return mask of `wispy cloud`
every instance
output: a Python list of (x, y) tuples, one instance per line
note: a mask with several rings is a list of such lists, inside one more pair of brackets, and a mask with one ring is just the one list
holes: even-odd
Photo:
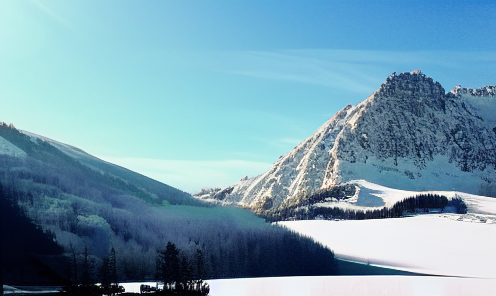
[(262, 173), (270, 167), (270, 163), (259, 162), (240, 160), (207, 160), (203, 161), (197, 160), (177, 160), (161, 159), (139, 158), (133, 158), (102, 156), (98, 156), (99, 158), (126, 168), (187, 192), (194, 193), (205, 187), (225, 187), (234, 183), (246, 175), (250, 176), (254, 176)]
[(230, 64), (231, 66), (226, 68), (226, 71), (237, 74), (261, 78), (309, 84), (321, 85), (361, 93), (369, 93), (374, 90), (372, 86), (356, 78), (360, 71), (356, 71), (356, 66), (348, 62), (337, 59), (326, 59), (310, 56), (304, 52), (301, 51), (297, 52), (246, 52), (232, 53), (226, 57), (233, 60)]
[(440, 51), (383, 51), (361, 50), (321, 49), (298, 49), (296, 50), (246, 51), (197, 53), (182, 53), (183, 58), (175, 61), (192, 67), (209, 67), (228, 73), (266, 79), (318, 85), (340, 90), (367, 95), (374, 91), (392, 72), (402, 72), (420, 69), (433, 78), (446, 79), (440, 83), (451, 87), (452, 83), (470, 84), (478, 82), (466, 81), (467, 76), (463, 71), (471, 71), (480, 73), (479, 77), (494, 77), (496, 65), (496, 52)]
[(41, 3), (40, 1), (36, 0), (31, 0), (31, 2), (50, 17), (67, 28), (73, 29), (73, 25), (66, 20), (47, 6)]

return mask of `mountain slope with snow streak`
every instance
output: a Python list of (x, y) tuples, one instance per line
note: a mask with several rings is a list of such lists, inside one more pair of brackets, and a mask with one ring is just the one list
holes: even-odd
[(249, 208), (258, 213), (271, 209), (279, 209), (300, 204), (310, 195), (321, 190), (336, 187), (354, 180), (364, 180), (387, 187), (415, 191), (441, 190), (466, 192), (472, 194), (496, 196), (496, 123), (492, 111), (496, 109), (496, 92), (493, 85), (475, 90), (458, 87), (447, 93), (440, 84), (419, 71), (407, 73), (393, 74), (368, 98), (355, 106), (349, 105), (337, 113), (319, 128), (316, 132), (274, 163), (268, 171), (256, 177), (242, 180), (218, 193), (207, 196), (224, 204), (233, 204)]

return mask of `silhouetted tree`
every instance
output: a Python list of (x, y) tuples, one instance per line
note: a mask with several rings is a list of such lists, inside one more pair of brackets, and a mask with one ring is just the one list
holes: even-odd
[(117, 270), (116, 259), (116, 255), (114, 247), (112, 247), (110, 252), (109, 259), (109, 263), (108, 261), (109, 267), (110, 279), (111, 283), (117, 285)]
[(203, 252), (199, 249), (197, 249), (196, 252), (195, 256), (196, 262), (196, 279), (203, 279), (204, 277), (204, 263)]
[(71, 242), (70, 244), (70, 248), (72, 256), (71, 273), (71, 282), (74, 284), (79, 284), (78, 271), (78, 267), (76, 255), (73, 246)]
[(180, 276), (179, 274), (180, 280), (181, 282), (185, 282), (189, 281), (193, 279), (193, 273), (191, 265), (188, 259), (185, 255), (181, 255), (183, 256), (180, 256), (180, 266), (179, 270)]
[(82, 283), (85, 285), (87, 285), (91, 283), (89, 262), (88, 260), (88, 256), (89, 256), (87, 247), (85, 245), (83, 264), (82, 269), (83, 267), (82, 274)]
[(110, 287), (111, 283), (112, 283), (110, 273), (109, 266), (110, 264), (109, 263), (110, 261), (108, 256), (105, 256), (102, 260), (102, 264), (100, 270), (100, 279), (102, 287), (106, 288)]
[(157, 251), (159, 255), (158, 254), (157, 266), (158, 280), (164, 281), (164, 284), (171, 284), (180, 281), (180, 274), (179, 267), (180, 269), (179, 260), (179, 252), (175, 245), (169, 241), (166, 246), (166, 249)]

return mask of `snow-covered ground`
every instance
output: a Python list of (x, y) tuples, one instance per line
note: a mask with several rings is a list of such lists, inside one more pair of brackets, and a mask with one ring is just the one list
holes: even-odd
[(495, 295), (496, 287), (496, 280), (467, 278), (410, 276), (338, 276), (332, 277), (287, 277), (210, 280), (208, 282), (211, 288), (210, 295), (215, 296), (309, 296), (331, 295), (336, 296), (342, 295), (365, 296), (390, 296), (415, 295), (424, 296), (435, 295), (466, 296), (475, 295), (480, 296)]
[(297, 232), (312, 238), (333, 250), (338, 258), (344, 259), (413, 272), (435, 275), (488, 278), (496, 278), (496, 224), (466, 222), (449, 219), (437, 214), (403, 218), (353, 221), (331, 221), (319, 220), (278, 222), (282, 225)]
[[(461, 278), (453, 277), (413, 276), (314, 276), (312, 277), (288, 277), (254, 278), (227, 279), (207, 280), (210, 287), (210, 296), (313, 296), (329, 295), (338, 296), (343, 295), (366, 296), (394, 296), (413, 295), (426, 296), (433, 295), (468, 296), (472, 295), (477, 296), (493, 295), (496, 290), (496, 279)], [(127, 293), (139, 293), (141, 284), (155, 286), (156, 282), (136, 282), (134, 283), (122, 283)]]
[(381, 198), (387, 207), (407, 197), (423, 193), (434, 193), (444, 195), (450, 198), (461, 197), (467, 205), (468, 214), (434, 214), (392, 219), (349, 221), (331, 221), (319, 220), (278, 222), (282, 225), (299, 233), (312, 238), (333, 250), (338, 258), (413, 272), (437, 275), (463, 277), (489, 278), (496, 279), (496, 202), (496, 198), (480, 196), (452, 191), (429, 191), (421, 192), (392, 189), (362, 180), (350, 181), (361, 187), (356, 199)]
[(467, 206), (469, 214), (494, 215), (494, 220), (496, 223), (496, 198), (481, 196), (455, 191), (438, 191), (434, 190), (424, 191), (412, 191), (395, 189), (380, 185), (364, 180), (353, 180), (346, 183), (358, 185), (359, 189), (354, 197), (344, 201), (323, 203), (319, 204), (319, 206), (337, 207), (360, 210), (368, 210), (379, 209), (384, 206), (391, 207), (397, 202), (409, 197), (412, 197), (421, 194), (431, 193), (445, 196), (451, 199), (455, 197), (463, 199)]

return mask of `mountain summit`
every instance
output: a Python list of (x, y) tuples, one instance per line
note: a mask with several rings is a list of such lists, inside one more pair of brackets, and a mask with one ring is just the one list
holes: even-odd
[(336, 188), (353, 193), (355, 189), (346, 187), (350, 181), (363, 179), (380, 185), (407, 190), (452, 190), (484, 195), (495, 195), (496, 169), (496, 87), (488, 86), (477, 90), (458, 87), (447, 93), (440, 83), (418, 71), (390, 75), (377, 91), (356, 106), (348, 105), (323, 124), (318, 130), (273, 164), (267, 172), (253, 178), (243, 180), (211, 196), (215, 199), (249, 208), (257, 212), (300, 204), (307, 197), (321, 190)]

